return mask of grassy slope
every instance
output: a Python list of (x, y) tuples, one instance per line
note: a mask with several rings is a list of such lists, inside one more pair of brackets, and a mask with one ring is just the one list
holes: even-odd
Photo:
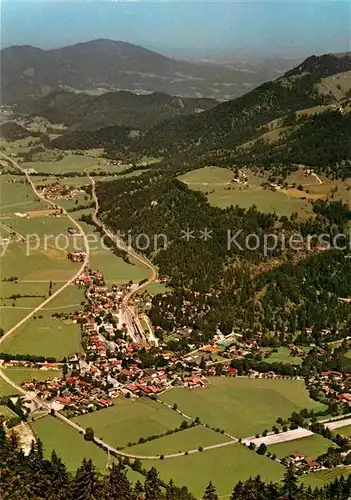
[(247, 185), (229, 183), (233, 178), (233, 172), (225, 168), (213, 167), (206, 167), (186, 173), (178, 178), (191, 189), (208, 193), (208, 199), (211, 205), (223, 208), (233, 205), (238, 205), (244, 208), (248, 208), (255, 204), (262, 212), (276, 212), (281, 215), (289, 215), (293, 212), (296, 211), (305, 216), (311, 215), (311, 208), (307, 201), (285, 195), (281, 192), (264, 189), (259, 185), (264, 179), (258, 176), (249, 175)]

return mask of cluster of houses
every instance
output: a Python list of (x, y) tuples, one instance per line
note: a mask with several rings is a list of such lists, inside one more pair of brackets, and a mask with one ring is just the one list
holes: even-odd
[[(55, 410), (66, 410), (69, 417), (97, 410), (111, 405), (116, 397), (136, 398), (142, 396), (154, 397), (173, 386), (182, 386), (190, 388), (200, 388), (205, 386), (206, 380), (203, 375), (203, 370), (191, 359), (187, 361), (162, 347), (157, 350), (157, 356), (162, 359), (161, 366), (144, 367), (142, 356), (144, 346), (136, 343), (129, 337), (127, 327), (123, 320), (123, 311), (122, 302), (124, 295), (132, 288), (132, 284), (107, 287), (101, 273), (93, 271), (80, 274), (76, 281), (76, 285), (85, 286), (85, 293), (88, 303), (82, 311), (70, 313), (70, 320), (80, 324), (82, 332), (82, 342), (85, 354), (75, 355), (66, 360), (63, 376), (44, 381), (28, 380), (22, 385), (26, 390), (36, 392), (38, 396), (50, 402)], [(15, 362), (24, 366), (28, 366), (27, 362)]]
[(86, 257), (86, 252), (68, 252), (67, 255), (67, 257), (70, 261), (75, 262), (84, 262), (84, 261)]
[(58, 183), (44, 186), (42, 193), (48, 200), (54, 201), (60, 199), (75, 200), (82, 191), (80, 188), (70, 186), (66, 185), (62, 185)]
[(308, 381), (308, 386), (311, 387), (318, 388), (329, 399), (339, 403), (343, 403), (347, 405), (351, 408), (351, 373), (342, 373), (335, 371), (329, 370), (320, 373), (319, 375), (312, 375)]
[(288, 463), (292, 464), (299, 469), (311, 472), (321, 467), (321, 464), (310, 457), (304, 455), (297, 451), (292, 453), (288, 459)]

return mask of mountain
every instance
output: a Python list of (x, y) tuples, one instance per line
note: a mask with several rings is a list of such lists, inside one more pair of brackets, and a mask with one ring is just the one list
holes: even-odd
[(36, 116), (44, 117), (53, 123), (62, 123), (71, 129), (96, 129), (112, 125), (117, 125), (140, 129), (150, 128), (160, 122), (181, 115), (185, 115), (210, 109), (217, 105), (218, 101), (208, 98), (184, 98), (171, 96), (161, 93), (155, 93), (144, 95), (137, 95), (133, 93), (124, 91), (116, 92), (110, 92), (97, 96), (64, 91), (57, 91), (39, 99), (34, 99), (16, 106), (17, 110)]
[(115, 90), (132, 90), (139, 93), (152, 92), (163, 92), (173, 95), (190, 96), (194, 97), (203, 96), (224, 99), (235, 97), (244, 93), (261, 83), (275, 77), (280, 69), (276, 70), (271, 65), (266, 66), (264, 62), (218, 65), (211, 63), (196, 63), (175, 60), (144, 48), (126, 42), (101, 39), (56, 49), (44, 50), (30, 46), (13, 46), (1, 50), (1, 68), (2, 102), (6, 104), (27, 100), (31, 96), (42, 96), (53, 90), (68, 89), (108, 91)]
[(153, 128), (147, 132), (137, 146), (141, 149), (166, 152), (172, 154), (176, 151), (198, 155), (210, 150), (221, 149), (231, 149), (241, 143), (261, 134), (261, 128), (273, 120), (284, 117), (289, 113), (319, 105), (337, 104), (341, 98), (348, 96), (351, 86), (349, 77), (343, 91), (341, 86), (343, 79), (338, 84), (335, 80), (326, 81), (341, 72), (351, 71), (351, 52), (340, 56), (328, 54), (319, 57), (313, 56), (307, 59), (297, 67), (275, 80), (265, 83), (242, 96), (236, 99), (225, 102), (199, 115), (194, 115), (187, 117), (179, 117)]

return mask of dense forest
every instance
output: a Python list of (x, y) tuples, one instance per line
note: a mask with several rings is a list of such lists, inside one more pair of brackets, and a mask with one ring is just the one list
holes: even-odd
[[(73, 476), (68, 472), (64, 464), (53, 450), (50, 460), (44, 458), (43, 443), (39, 440), (33, 444), (29, 455), (25, 456), (19, 448), (15, 436), (6, 437), (4, 429), (0, 424), (0, 495), (3, 500), (140, 500), (196, 500), (186, 487), (178, 487), (171, 480), (167, 485), (160, 479), (156, 469), (152, 468), (145, 473), (145, 479), (132, 484), (128, 479), (127, 471), (129, 466), (121, 462), (113, 464), (109, 471), (103, 476), (98, 474), (92, 461), (84, 459), (81, 465)], [(235, 485), (231, 496), (233, 500), (348, 500), (351, 485), (350, 478), (338, 478), (328, 485), (314, 490), (299, 484), (298, 480), (291, 469), (288, 469), (281, 484), (265, 483), (258, 476)], [(203, 500), (219, 500), (215, 487), (210, 481), (204, 492)]]
[[(313, 326), (316, 339), (323, 328), (328, 328), (342, 338), (347, 333), (350, 314), (350, 303), (341, 299), (351, 297), (351, 263), (346, 250), (332, 248), (333, 235), (340, 232), (340, 241), (347, 242), (347, 225), (350, 218), (350, 209), (341, 202), (319, 202), (315, 204), (316, 216), (305, 222), (298, 222), (294, 213), (290, 218), (260, 213), (254, 206), (247, 210), (234, 205), (224, 210), (210, 206), (202, 193), (192, 191), (171, 175), (160, 171), (152, 173), (146, 172), (138, 177), (98, 184), (97, 190), (100, 202), (101, 216), (113, 229), (130, 238), (135, 247), (139, 246), (158, 265), (161, 278), (165, 278), (172, 289), (170, 293), (154, 296), (150, 314), (154, 325), (167, 332), (182, 327), (192, 327), (191, 341), (205, 341), (212, 337), (218, 325), (224, 333), (230, 333), (233, 327), (238, 328), (248, 337), (270, 332), (284, 341), (291, 340), (296, 332)], [(280, 239), (284, 233), (285, 239), (298, 232), (304, 242), (298, 251), (284, 247)], [(264, 243), (267, 233), (271, 241), (277, 237), (278, 244), (271, 248)], [(319, 246), (323, 236), (323, 242), (330, 242), (331, 248)], [(310, 234), (315, 236), (308, 246), (305, 241)], [(206, 231), (209, 236), (206, 242)]]

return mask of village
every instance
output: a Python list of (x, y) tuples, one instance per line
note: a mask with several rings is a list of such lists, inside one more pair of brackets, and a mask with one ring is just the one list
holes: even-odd
[[(248, 357), (261, 356), (265, 351), (254, 341), (243, 341), (240, 334), (235, 333), (225, 336), (218, 330), (211, 342), (198, 348), (190, 344), (187, 353), (173, 352), (164, 340), (158, 344), (145, 334), (137, 339), (132, 326), (126, 320), (129, 312), (123, 300), (126, 294), (136, 285), (132, 283), (107, 287), (102, 273), (87, 269), (75, 280), (75, 285), (84, 288), (87, 301), (83, 310), (72, 313), (54, 313), (62, 319), (69, 320), (80, 325), (83, 354), (76, 354), (58, 363), (41, 363), (19, 360), (8, 360), (3, 363), (4, 368), (20, 366), (44, 371), (48, 369), (62, 370), (62, 375), (46, 380), (27, 380), (22, 385), (24, 389), (47, 403), (56, 411), (63, 410), (68, 417), (72, 417), (113, 405), (113, 400), (118, 397), (135, 398), (146, 396), (153, 398), (173, 387), (202, 388), (209, 384), (207, 377), (244, 375), (254, 378), (298, 378), (294, 373), (290, 376), (277, 373), (272, 370), (261, 372), (249, 367), (246, 371), (235, 367), (235, 360), (244, 360)], [(351, 374), (343, 374), (333, 371), (327, 371), (317, 375), (311, 375), (307, 381), (307, 389), (324, 394), (325, 398), (351, 407)], [(150, 304), (145, 293), (146, 299), (139, 295), (131, 307), (144, 310), (145, 306)], [(295, 356), (304, 354), (302, 350), (293, 344), (288, 346), (293, 361)], [(177, 332), (181, 336), (187, 332)]]

